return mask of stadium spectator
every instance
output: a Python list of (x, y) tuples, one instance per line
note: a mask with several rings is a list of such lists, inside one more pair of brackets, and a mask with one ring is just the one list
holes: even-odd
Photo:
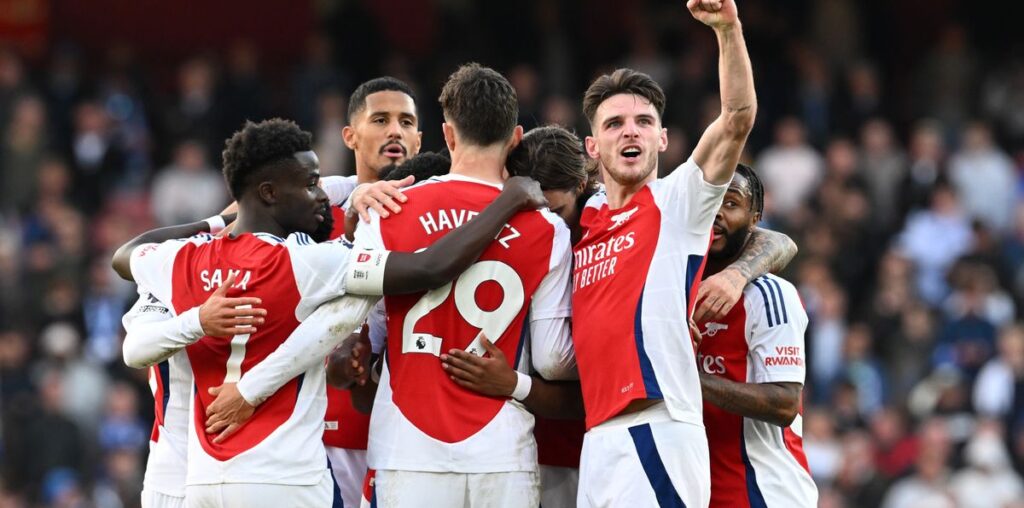
[(219, 212), (228, 201), (222, 176), (207, 161), (207, 149), (197, 141), (183, 141), (176, 147), (172, 164), (162, 169), (154, 181), (153, 186), (152, 206), (153, 214), (160, 225), (165, 226), (195, 222)]
[(823, 176), (823, 162), (821, 156), (807, 143), (805, 129), (797, 118), (784, 118), (775, 127), (775, 144), (760, 154), (757, 166), (764, 177), (767, 194), (772, 195), (771, 204), (772, 208), (765, 211), (768, 215), (785, 217), (798, 209), (810, 195)]

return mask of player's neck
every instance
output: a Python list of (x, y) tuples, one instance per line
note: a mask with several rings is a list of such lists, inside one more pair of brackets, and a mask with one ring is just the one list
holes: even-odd
[(751, 235), (748, 234), (743, 246), (730, 256), (723, 256), (714, 254), (709, 252), (707, 256), (707, 262), (702, 276), (702, 280), (723, 271), (739, 259), (749, 244)]
[(370, 183), (376, 183), (379, 179), (379, 172), (373, 170), (357, 161), (356, 166), (356, 170), (357, 184)]
[(452, 152), (452, 161), (450, 173), (457, 175), (473, 178), (491, 183), (504, 184), (504, 166), (506, 155), (505, 151), (494, 147), (465, 147)]
[(268, 233), (280, 237), (285, 237), (289, 233), (275, 220), (268, 214), (255, 212), (244, 206), (240, 202), (237, 218), (234, 227), (231, 232), (231, 236), (234, 237), (246, 233)]
[(605, 183), (605, 188), (609, 209), (614, 210), (626, 206), (634, 196), (644, 188), (653, 178), (649, 178), (637, 183), (627, 185), (623, 185), (611, 178), (606, 178)]

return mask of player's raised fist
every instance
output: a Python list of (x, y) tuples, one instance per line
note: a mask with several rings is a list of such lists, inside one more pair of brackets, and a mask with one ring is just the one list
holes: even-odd
[(688, 9), (695, 19), (713, 28), (722, 28), (733, 25), (738, 22), (738, 13), (735, 0), (688, 0), (686, 4)]
[(531, 178), (520, 176), (516, 176), (508, 179), (504, 184), (502, 194), (507, 196), (511, 199), (518, 203), (521, 209), (537, 209), (547, 206), (548, 202), (544, 195), (539, 183)]

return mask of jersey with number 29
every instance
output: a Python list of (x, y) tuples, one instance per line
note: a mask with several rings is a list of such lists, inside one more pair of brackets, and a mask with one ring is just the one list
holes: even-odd
[[(539, 322), (552, 319), (565, 324), (565, 344), (570, 344), (567, 320), (570, 315), (570, 253), (568, 229), (558, 217), (545, 210), (520, 213), (513, 217), (476, 262), (450, 284), (425, 293), (385, 297), (387, 320), (386, 361), (372, 412), (368, 461), (373, 469), (468, 473), (483, 473), (536, 470), (536, 446), (532, 435), (533, 417), (520, 403), (507, 398), (486, 397), (458, 386), (443, 370), (438, 356), (454, 348), (481, 355), (485, 352), (475, 339), (482, 331), (503, 353), (514, 368), (525, 362), (522, 348)], [(479, 213), (498, 196), (501, 187), (457, 175), (445, 175), (409, 188), (402, 212), (382, 221), (376, 215), (370, 225), (356, 229), (356, 246), (409, 252), (424, 248)], [(550, 350), (533, 339), (530, 355)]]
[(647, 184), (621, 208), (610, 210), (605, 192), (592, 196), (581, 215), (582, 239), (574, 246), (573, 329), (588, 429), (620, 413), (634, 399), (663, 399), (673, 420), (701, 425), (701, 390), (687, 324), (710, 241), (712, 222), (720, 206), (727, 186), (707, 183), (692, 157), (666, 177)]
[(186, 348), (195, 381), (190, 405), (187, 484), (254, 483), (313, 485), (321, 481), (327, 463), (322, 441), (325, 400), (325, 376), (322, 364), (317, 364), (284, 385), (260, 405), (250, 420), (224, 442), (217, 445), (205, 431), (206, 408), (214, 401), (207, 389), (235, 381), (278, 348), (298, 325), (323, 302), (342, 295), (351, 246), (340, 242), (313, 243), (306, 234), (292, 234), (285, 240), (269, 234), (246, 234), (233, 238), (201, 235), (185, 240), (139, 246), (132, 254), (131, 267), (134, 278), (163, 302), (169, 302), (176, 314), (200, 305), (233, 273), (237, 276), (227, 295), (259, 297), (268, 314), (265, 322), (255, 334), (221, 338), (206, 336)]

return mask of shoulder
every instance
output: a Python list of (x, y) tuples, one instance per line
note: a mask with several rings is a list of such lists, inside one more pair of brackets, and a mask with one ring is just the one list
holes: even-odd
[(592, 208), (596, 210), (606, 205), (608, 201), (607, 194), (603, 186), (588, 199), (585, 205), (585, 208)]
[(796, 313), (803, 314), (803, 306), (796, 287), (785, 279), (769, 273), (754, 280), (744, 288), (744, 298), (750, 312), (768, 316), (770, 322), (769, 327), (786, 323)]

